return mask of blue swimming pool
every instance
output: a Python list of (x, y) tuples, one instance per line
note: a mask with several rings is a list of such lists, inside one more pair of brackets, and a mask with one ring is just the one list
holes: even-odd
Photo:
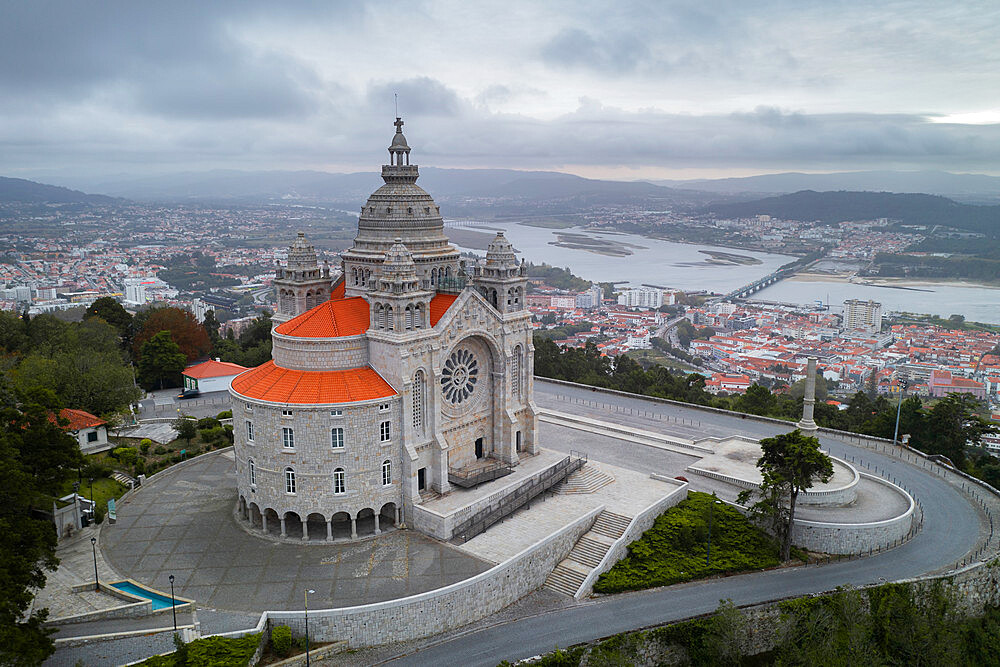
[[(172, 602), (171, 598), (146, 589), (129, 582), (119, 582), (111, 584), (114, 587), (127, 593), (152, 600), (152, 610), (158, 610), (172, 607)], [(183, 601), (178, 600), (176, 604), (183, 604)]]

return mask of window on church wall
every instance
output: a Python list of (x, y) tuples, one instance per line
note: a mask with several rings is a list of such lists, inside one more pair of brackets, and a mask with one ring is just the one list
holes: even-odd
[(288, 449), (294, 449), (294, 437), (293, 428), (286, 427), (282, 429), (282, 440), (283, 448)]
[(252, 421), (248, 420), (245, 423), (246, 427), (247, 439), (248, 442), (254, 442), (254, 425)]
[(385, 460), (382, 464), (382, 484), (385, 486), (391, 485), (392, 481), (391, 468), (391, 460)]
[(386, 305), (384, 311), (384, 315), (385, 323), (383, 327), (384, 329), (394, 330), (393, 309), (391, 305)]
[(511, 381), (512, 393), (515, 398), (519, 398), (521, 395), (522, 353), (521, 346), (516, 346), (512, 355), (511, 366)]
[(285, 469), (285, 488), (286, 494), (296, 494), (296, 479), (294, 470), (290, 467)]
[(344, 449), (344, 429), (341, 427), (335, 427), (331, 429), (331, 445), (333, 449)]
[(425, 390), (426, 386), (423, 371), (418, 371), (414, 376), (412, 391), (412, 422), (415, 433), (423, 435)]
[(405, 328), (409, 330), (414, 328), (414, 314), (412, 306), (407, 306), (405, 312)]
[(346, 492), (345, 473), (344, 468), (337, 468), (333, 474), (333, 490), (335, 494), (343, 494)]
[(382, 421), (379, 426), (379, 439), (381, 443), (391, 442), (391, 421)]
[(252, 458), (248, 460), (248, 479), (251, 486), (256, 486), (256, 476), (255, 463)]

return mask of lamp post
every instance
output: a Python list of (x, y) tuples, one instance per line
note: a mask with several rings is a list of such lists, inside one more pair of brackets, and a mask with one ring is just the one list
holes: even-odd
[(907, 380), (900, 380), (899, 383), (900, 391), (900, 395), (897, 406), (897, 414), (894, 433), (893, 446), (897, 445), (901, 410), (901, 405), (907, 384)]
[(175, 634), (177, 632), (176, 611), (176, 605), (174, 591), (174, 582), (175, 578), (172, 573), (168, 578), (170, 583), (171, 593), (172, 612), (173, 620), (173, 630)]
[(309, 644), (308, 619), (308, 593), (315, 593), (315, 591), (311, 589), (307, 589), (305, 592), (305, 637), (306, 663), (307, 667), (310, 665)]
[(92, 537), (91, 539), (93, 555), (95, 575), (95, 591), (99, 591), (99, 579), (97, 562), (96, 555), (96, 537)]
[(722, 504), (720, 500), (714, 499), (714, 493), (713, 496), (713, 501), (710, 505), (708, 540), (706, 562), (706, 567), (710, 566), (711, 552), (711, 540), (712, 526), (714, 511), (714, 506), (718, 504)]

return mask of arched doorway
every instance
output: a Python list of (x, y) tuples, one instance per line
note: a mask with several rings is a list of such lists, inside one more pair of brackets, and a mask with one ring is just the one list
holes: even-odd
[(304, 537), (310, 540), (319, 541), (325, 540), (327, 536), (327, 522), (323, 515), (316, 513), (310, 513), (307, 518)]
[(331, 519), (331, 529), (334, 540), (351, 538), (351, 515), (346, 512), (336, 512)]
[(395, 503), (390, 502), (383, 505), (379, 513), (379, 522), (380, 528), (383, 532), (388, 528), (395, 528), (397, 525), (397, 515), (398, 511)]
[(300, 517), (297, 513), (290, 511), (285, 513), (284, 520), (284, 536), (290, 538), (303, 538), (303, 525)]
[(375, 512), (370, 508), (365, 508), (358, 512), (356, 521), (357, 529), (357, 536), (362, 537), (376, 534), (376, 529)]
[(270, 508), (266, 508), (263, 513), (262, 528), (266, 533), (273, 535), (280, 535), (281, 530), (280, 519), (276, 511)]
[(261, 513), (257, 504), (252, 502), (248, 507), (248, 521), (251, 528), (258, 528), (262, 525), (261, 517)]

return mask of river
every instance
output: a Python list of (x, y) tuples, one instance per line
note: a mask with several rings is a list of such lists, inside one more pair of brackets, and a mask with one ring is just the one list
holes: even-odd
[[(632, 234), (582, 231), (578, 228), (560, 230), (534, 227), (513, 223), (482, 223), (463, 221), (449, 222), (447, 226), (480, 231), (501, 229), (520, 255), (530, 262), (569, 268), (576, 275), (595, 282), (620, 282), (636, 286), (647, 284), (689, 291), (704, 290), (723, 293), (764, 276), (795, 258), (789, 256), (738, 249), (655, 240)], [(592, 240), (591, 248), (600, 249), (603, 245), (608, 252), (629, 254), (603, 254), (579, 248), (553, 245), (561, 242), (560, 237), (586, 244)], [(749, 265), (724, 263), (726, 254), (750, 258), (754, 263)], [(482, 249), (469, 248), (456, 243), (462, 249), (482, 254)]]
[[(567, 267), (576, 275), (595, 282), (618, 281), (632, 285), (649, 284), (689, 291), (703, 290), (724, 293), (766, 275), (794, 258), (788, 256), (740, 249), (663, 241), (625, 233), (584, 232), (580, 228), (550, 229), (511, 223), (449, 221), (446, 226), (485, 232), (502, 229), (519, 254), (531, 262)], [(783, 280), (756, 293), (754, 299), (811, 305), (818, 301), (829, 302), (834, 311), (841, 310), (844, 299), (869, 299), (882, 303), (884, 312), (902, 311), (940, 315), (960, 314), (972, 321), (1000, 324), (1000, 288), (962, 283), (901, 282), (896, 284), (930, 291), (915, 291), (849, 283), (837, 277), (809, 274)], [(718, 263), (707, 253), (722, 253), (752, 258), (759, 262), (751, 265)], [(602, 243), (619, 255), (598, 254), (592, 250), (601, 249)], [(565, 243), (567, 238), (578, 246), (587, 245), (591, 250), (554, 244)], [(482, 254), (483, 250), (455, 244), (461, 248)]]

